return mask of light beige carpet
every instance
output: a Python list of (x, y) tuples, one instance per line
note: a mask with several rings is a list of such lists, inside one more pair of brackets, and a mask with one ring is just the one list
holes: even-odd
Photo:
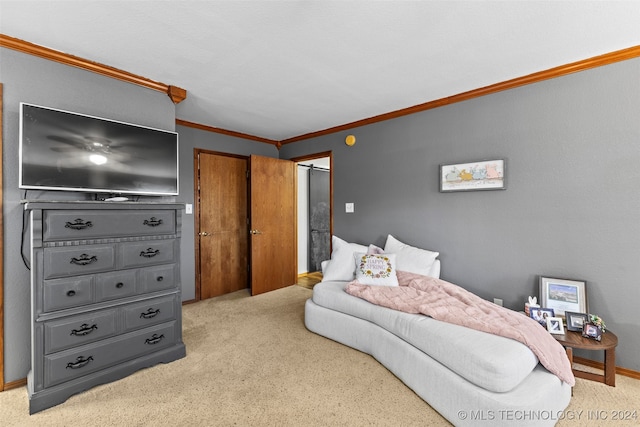
[[(372, 357), (307, 331), (303, 322), (305, 300), (311, 296), (311, 290), (297, 285), (254, 297), (243, 291), (183, 306), (184, 341), (187, 347), (187, 357), (178, 361), (144, 370), (117, 382), (99, 386), (71, 398), (62, 404), (29, 417), (26, 386), (0, 393), (0, 426), (313, 426), (437, 426), (450, 424), (439, 415)], [(614, 421), (615, 411), (640, 411), (640, 381), (618, 376), (616, 388), (579, 379), (567, 414), (573, 420), (562, 420), (559, 425), (600, 426), (640, 425), (640, 420)]]

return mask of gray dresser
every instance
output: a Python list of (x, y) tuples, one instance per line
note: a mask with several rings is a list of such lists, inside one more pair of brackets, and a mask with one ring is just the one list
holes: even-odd
[(186, 356), (186, 351), (182, 339), (179, 255), (180, 249), (181, 204), (86, 202), (27, 202), (24, 209), (29, 213), (31, 236), (31, 370), (28, 376), (28, 390), (31, 414), (61, 403), (73, 395), (96, 385), (120, 379), (140, 369), (160, 363), (167, 363)]

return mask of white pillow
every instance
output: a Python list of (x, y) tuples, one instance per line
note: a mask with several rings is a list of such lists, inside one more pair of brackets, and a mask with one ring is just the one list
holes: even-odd
[(325, 272), (329, 263), (330, 263), (330, 260), (325, 260), (321, 262), (321, 270), (323, 277), (325, 274)]
[(428, 276), (439, 279), (440, 277), (441, 263), (439, 259), (436, 259), (432, 265), (431, 269), (427, 275)]
[(349, 243), (335, 236), (332, 236), (332, 250), (331, 259), (324, 269), (323, 281), (352, 281), (355, 277), (355, 268), (356, 268), (354, 256), (354, 252), (367, 252), (367, 246), (354, 243)]
[(404, 271), (422, 275), (429, 275), (432, 265), (440, 253), (414, 247), (401, 242), (391, 235), (388, 235), (384, 249), (384, 253), (392, 253), (396, 254), (397, 260), (397, 270)]
[(354, 254), (356, 265), (356, 278), (359, 283), (369, 285), (392, 286), (399, 286), (396, 271), (396, 254), (375, 254), (357, 253)]

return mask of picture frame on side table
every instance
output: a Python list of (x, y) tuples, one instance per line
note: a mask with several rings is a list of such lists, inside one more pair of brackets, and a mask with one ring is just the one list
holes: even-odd
[(465, 163), (445, 164), (440, 165), (440, 181), (439, 192), (445, 192), (472, 191), (483, 190), (506, 190), (506, 159), (497, 159), (495, 160), (485, 160)]
[(589, 318), (587, 313), (580, 313), (565, 311), (566, 325), (567, 331), (582, 332), (585, 324), (589, 322)]
[(565, 332), (563, 323), (563, 319), (559, 317), (548, 317), (547, 320), (547, 330), (552, 334), (559, 334), (564, 335)]
[(555, 317), (554, 310), (549, 308), (539, 307), (530, 307), (530, 317), (541, 325), (546, 328), (547, 326), (547, 319)]
[(597, 341), (601, 341), (602, 335), (602, 331), (601, 327), (589, 322), (590, 323), (585, 323), (582, 333), (582, 336), (588, 338), (593, 339)]
[(581, 280), (566, 279), (554, 278), (546, 276), (540, 276), (540, 302), (541, 306), (553, 309), (556, 316), (561, 317), (565, 317), (565, 312), (588, 313), (586, 282)]

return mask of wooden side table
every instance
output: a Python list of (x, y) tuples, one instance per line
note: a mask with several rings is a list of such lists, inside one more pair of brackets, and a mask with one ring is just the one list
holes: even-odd
[(618, 343), (618, 337), (608, 329), (602, 336), (601, 341), (583, 337), (580, 332), (566, 331), (564, 335), (557, 334), (553, 335), (557, 341), (565, 347), (571, 364), (573, 368), (573, 348), (593, 351), (600, 350), (604, 350), (604, 375), (597, 374), (580, 370), (572, 369), (575, 377), (601, 382), (615, 387), (615, 348)]

